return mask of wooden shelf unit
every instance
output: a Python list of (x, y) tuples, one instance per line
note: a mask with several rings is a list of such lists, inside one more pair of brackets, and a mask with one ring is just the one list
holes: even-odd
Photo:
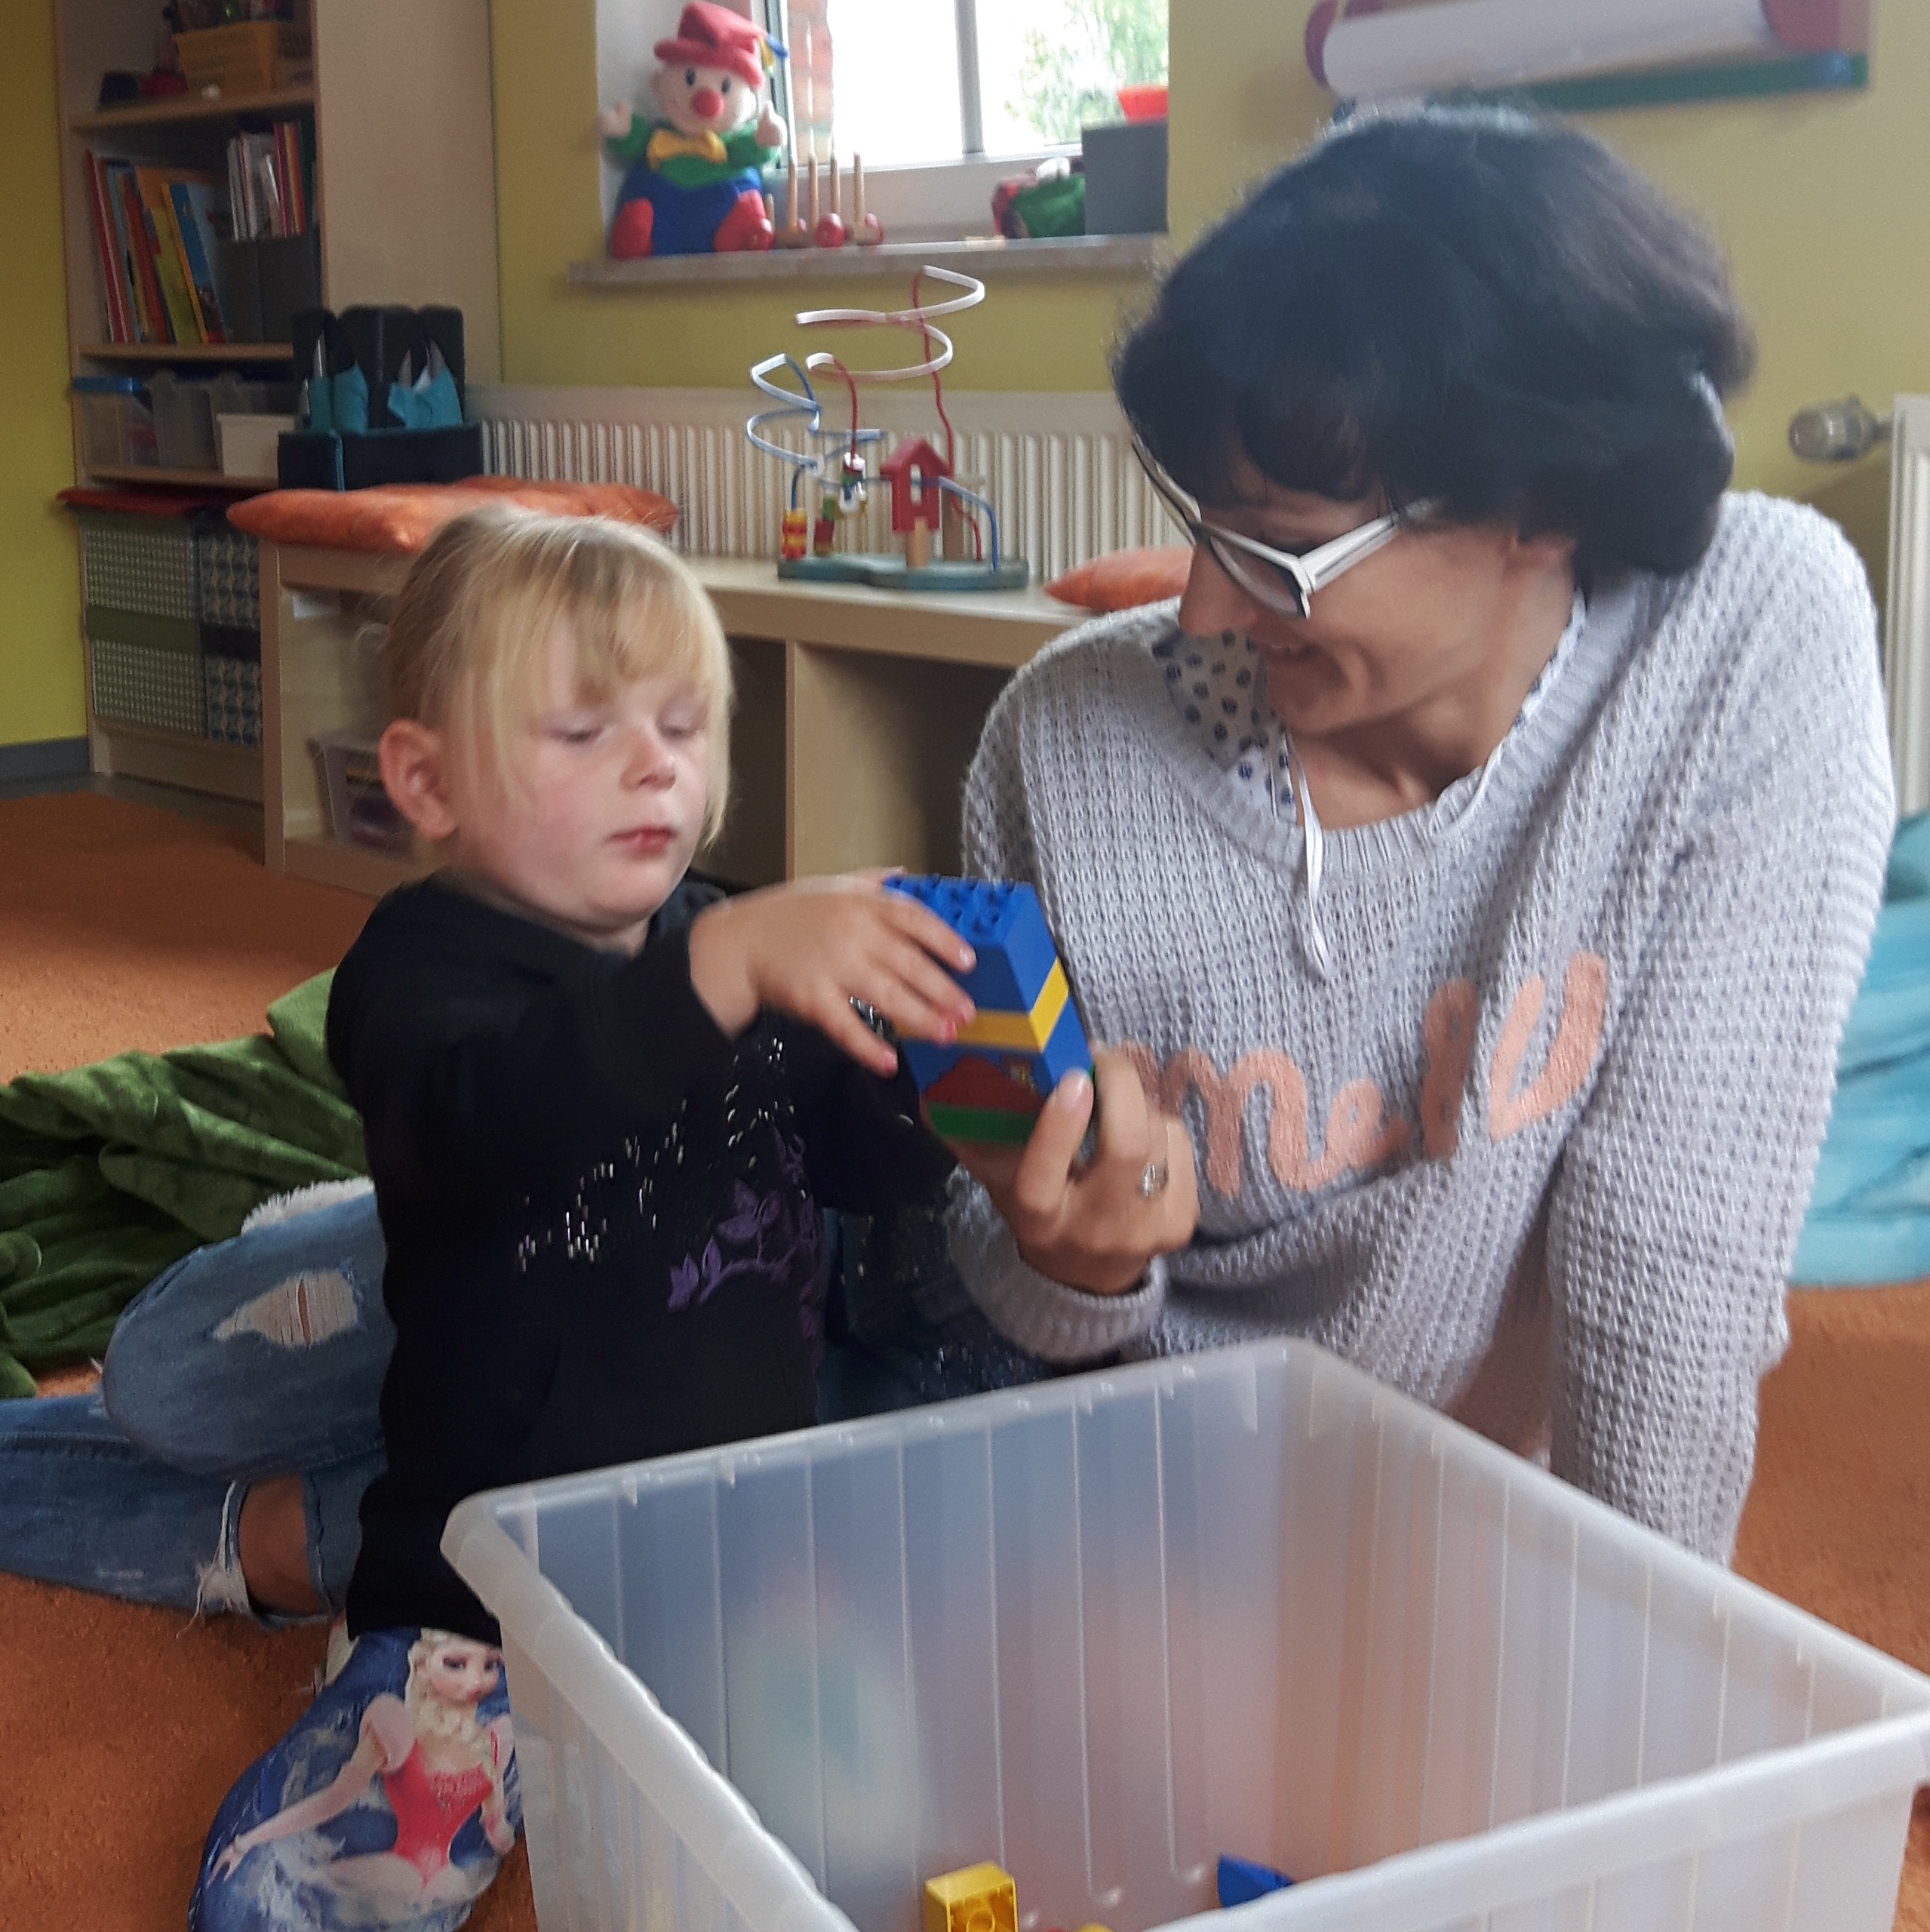
[[(95, 104), (105, 72), (146, 70), (153, 59), (158, 0), (54, 0), (70, 375), (230, 368), (257, 376), (293, 367), (287, 343), (118, 344), (103, 342), (105, 309), (83, 155), (88, 149), (140, 162), (205, 168), (223, 178), (225, 143), (242, 117), (306, 119), (315, 129), (313, 217), (319, 232), (322, 301), (337, 309), (359, 303), (450, 304), (463, 310), (468, 377), (488, 383), (500, 374), (489, 0), (409, 0), (407, 60), (396, 60), (396, 11), (387, 0), (315, 0), (313, 84), (214, 98), (187, 94), (103, 109)], [(149, 734), (94, 715), (90, 691), (88, 721), (95, 770), (126, 771), (244, 798), (262, 797), (261, 755), (220, 745)], [(145, 466), (88, 465), (75, 411), (74, 461), (76, 483), (247, 492), (272, 487), (272, 479)], [(423, 180), (461, 184), (459, 194), (423, 190)]]
[(89, 479), (95, 482), (158, 488), (180, 488), (206, 491), (229, 491), (241, 495), (276, 488), (277, 479), (272, 476), (243, 476), (222, 472), (140, 465), (124, 466), (95, 466), (87, 472)]
[(293, 347), (287, 343), (234, 343), (201, 345), (91, 343), (77, 346), (75, 354), (85, 361), (142, 363), (167, 365), (188, 364), (292, 365)]
[(190, 93), (68, 115), (67, 126), (72, 133), (84, 134), (172, 128), (192, 123), (232, 122), (247, 115), (282, 118), (315, 106), (316, 93), (311, 85), (246, 94), (210, 97)]
[[(707, 869), (752, 884), (876, 866), (956, 870), (960, 783), (991, 706), (1012, 672), (1080, 616), (1037, 589), (987, 594), (898, 593), (856, 586), (780, 583), (770, 561), (692, 558), (731, 641), (738, 689), (730, 749), (734, 798), (724, 839), (703, 860)], [(272, 869), (377, 894), (420, 874), (423, 862), (333, 840), (310, 740), (321, 731), (346, 730), (375, 737), (384, 723), (371, 631), (407, 573), (408, 558), (264, 543), (262, 552), (266, 862)]]

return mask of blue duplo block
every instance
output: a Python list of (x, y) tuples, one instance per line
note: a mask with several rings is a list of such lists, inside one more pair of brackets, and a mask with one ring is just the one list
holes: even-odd
[(1223, 1908), (1240, 1905), (1292, 1885), (1294, 1881), (1285, 1875), (1264, 1865), (1222, 1855), (1218, 1863), (1217, 1889), (1219, 1905)]
[(1024, 1013), (1032, 1009), (1057, 959), (1054, 944), (1034, 888), (1027, 884), (962, 879), (925, 875), (904, 875), (886, 881), (886, 889), (914, 898), (933, 911), (973, 948), (977, 962), (971, 973), (955, 976), (981, 1011)]
[(1034, 1078), (1041, 1095), (1049, 1095), (1067, 1075), (1074, 1072), (1091, 1072), (1093, 1063), (1089, 1045), (1077, 1012), (1069, 997), (1043, 1052), (1033, 1059)]

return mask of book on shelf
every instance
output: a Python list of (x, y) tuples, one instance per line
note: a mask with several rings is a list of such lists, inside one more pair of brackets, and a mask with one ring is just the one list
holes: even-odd
[(95, 156), (90, 150), (83, 155), (90, 217), (100, 266), (104, 318), (109, 341), (119, 345), (133, 340), (114, 221), (109, 205), (105, 178)]
[(299, 235), (308, 231), (312, 218), (313, 158), (309, 131), (304, 123), (284, 119), (264, 131), (244, 131), (229, 142), (226, 158), (230, 202), (237, 239)]
[(189, 283), (165, 171), (144, 166), (134, 169), (168, 325), (168, 339), (181, 345), (197, 345), (204, 340)]
[(232, 340), (232, 327), (221, 306), (220, 248), (223, 244), (304, 235), (314, 223), (312, 134), (306, 124), (290, 119), (234, 136), (227, 143), (226, 202), (220, 174), (204, 169), (141, 165), (87, 149), (82, 157), (91, 221), (100, 271), (103, 330), (109, 343), (223, 344)]
[(118, 162), (109, 164), (108, 171), (121, 213), (133, 269), (134, 291), (141, 319), (141, 338), (144, 342), (165, 343), (172, 339), (143, 208), (131, 165)]
[(189, 283), (205, 341), (223, 344), (229, 337), (222, 312), (214, 266), (217, 251), (214, 201), (217, 177), (211, 174), (184, 172), (171, 177), (168, 183), (177, 232), (181, 242)]

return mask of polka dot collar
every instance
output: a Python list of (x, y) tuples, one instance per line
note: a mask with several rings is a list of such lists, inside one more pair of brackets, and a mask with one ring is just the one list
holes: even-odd
[(1153, 647), (1153, 656), (1163, 664), (1167, 692), (1197, 746), (1255, 803), (1275, 814), (1289, 815), (1294, 811), (1290, 752), (1286, 728), (1271, 709), (1265, 664), (1248, 637), (1229, 631), (1206, 639), (1176, 633)]

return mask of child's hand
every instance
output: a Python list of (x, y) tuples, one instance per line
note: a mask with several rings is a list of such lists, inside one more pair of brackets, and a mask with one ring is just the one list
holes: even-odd
[(1155, 1256), (1183, 1248), (1193, 1237), (1199, 1214), (1191, 1140), (1182, 1124), (1149, 1103), (1132, 1063), (1117, 1052), (1099, 1049), (1094, 1055), (1100, 1116), (1096, 1146), (1090, 1163), (1080, 1163), (1078, 1153), (1093, 1111), (1094, 1085), (1080, 1075), (1069, 1075), (1053, 1091), (1023, 1148), (949, 1143), (962, 1164), (983, 1184), (1013, 1232), (1022, 1257), (1038, 1272), (1066, 1285), (1102, 1295), (1129, 1292)]
[(946, 971), (968, 971), (975, 961), (972, 949), (936, 915), (911, 899), (883, 891), (878, 874), (805, 881), (744, 894), (705, 909), (693, 923), (689, 941), (692, 986), (722, 1031), (733, 1035), (745, 1029), (766, 1005), (811, 1023), (862, 1065), (887, 1078), (896, 1070), (897, 1054), (864, 1023), (851, 1004), (855, 998), (887, 1019), (901, 1035), (946, 1044), (974, 1014), (973, 1004)]

